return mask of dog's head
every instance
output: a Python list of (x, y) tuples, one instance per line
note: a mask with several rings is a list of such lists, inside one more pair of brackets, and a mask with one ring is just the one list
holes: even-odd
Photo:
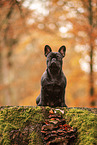
[(62, 60), (64, 56), (65, 56), (66, 48), (65, 46), (61, 46), (58, 51), (59, 52), (52, 52), (52, 50), (49, 45), (46, 45), (44, 49), (44, 53), (47, 58), (47, 68), (49, 73), (54, 74), (58, 74), (62, 69)]

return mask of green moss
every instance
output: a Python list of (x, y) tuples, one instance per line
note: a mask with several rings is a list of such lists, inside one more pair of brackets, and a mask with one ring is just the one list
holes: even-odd
[(47, 106), (45, 108), (48, 113), (51, 109), (51, 107)]
[(10, 144), (10, 131), (18, 129), (20, 129), (22, 132), (26, 126), (36, 126), (36, 124), (42, 124), (40, 123), (44, 122), (44, 116), (42, 112), (42, 108), (40, 107), (35, 107), (37, 108), (31, 107), (33, 108), (29, 107), (11, 107), (3, 109), (0, 112), (0, 144), (5, 145), (5, 144), (8, 145)]
[(43, 145), (43, 142), (41, 138), (37, 132), (33, 131), (30, 135), (30, 138), (29, 145)]
[(64, 116), (64, 118), (66, 118), (68, 124), (69, 124), (73, 127), (77, 127), (78, 135), (75, 145), (92, 145), (97, 144), (97, 115), (89, 112), (90, 111), (78, 109), (70, 109)]
[(2, 144), (6, 145), (4, 144), (9, 145), (11, 144), (10, 139), (9, 133), (11, 130), (18, 129), (18, 127), (13, 125), (9, 123), (5, 123), (4, 126), (4, 130), (2, 127), (3, 132), (2, 136), (3, 134), (2, 138), (1, 143)]

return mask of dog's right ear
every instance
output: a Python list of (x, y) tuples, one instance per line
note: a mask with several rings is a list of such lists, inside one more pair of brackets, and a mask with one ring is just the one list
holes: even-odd
[(44, 53), (47, 58), (47, 56), (51, 51), (52, 53), (51, 47), (49, 45), (45, 45), (44, 52)]
[(64, 45), (60, 47), (58, 51), (62, 56), (63, 58), (65, 56), (66, 48)]

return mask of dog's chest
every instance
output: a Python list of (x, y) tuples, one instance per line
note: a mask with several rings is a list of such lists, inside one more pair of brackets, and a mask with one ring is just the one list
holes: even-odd
[(51, 93), (51, 94), (55, 95), (59, 94), (61, 90), (61, 86), (57, 84), (49, 84), (45, 86), (45, 90), (47, 93), (47, 94)]
[(61, 82), (54, 80), (53, 81), (49, 81), (45, 84), (44, 89), (45, 94), (48, 96), (52, 94), (52, 96), (59, 96), (60, 92), (61, 94), (62, 88), (62, 84), (59, 83)]
[(44, 88), (44, 101), (46, 105), (53, 106), (61, 106), (62, 98), (62, 94), (63, 88), (62, 90), (62, 85), (61, 85), (57, 82), (50, 82), (52, 83), (47, 83)]

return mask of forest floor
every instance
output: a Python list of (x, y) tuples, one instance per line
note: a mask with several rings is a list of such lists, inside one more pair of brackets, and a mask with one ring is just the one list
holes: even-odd
[(97, 108), (67, 108), (61, 107), (53, 108), (46, 106), (48, 107), (43, 107), (23, 106), (1, 106), (0, 109), (0, 144), (3, 145), (15, 145), (19, 144), (24, 145), (35, 145), (40, 144), (38, 145), (43, 145), (44, 143), (43, 137), (41, 131), (42, 126), (45, 120), (48, 116), (50, 110), (52, 109), (56, 114), (60, 114), (66, 121), (66, 124), (69, 124), (71, 127), (76, 128), (77, 128), (77, 137), (74, 142), (74, 145), (96, 145), (97, 143)]

